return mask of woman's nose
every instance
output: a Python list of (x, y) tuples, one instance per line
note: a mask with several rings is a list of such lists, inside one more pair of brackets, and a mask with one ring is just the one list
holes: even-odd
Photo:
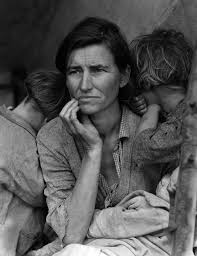
[(90, 75), (88, 72), (84, 72), (80, 82), (80, 89), (83, 91), (88, 91), (88, 90), (92, 89), (92, 83)]

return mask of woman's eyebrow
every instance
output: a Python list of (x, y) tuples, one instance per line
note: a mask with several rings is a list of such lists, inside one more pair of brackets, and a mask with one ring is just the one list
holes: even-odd
[(109, 68), (109, 65), (104, 64), (106, 65), (102, 64), (90, 64), (89, 67), (92, 68)]
[(71, 65), (67, 67), (67, 70), (73, 69), (77, 69), (81, 68), (80, 65), (74, 64), (73, 66), (71, 63)]

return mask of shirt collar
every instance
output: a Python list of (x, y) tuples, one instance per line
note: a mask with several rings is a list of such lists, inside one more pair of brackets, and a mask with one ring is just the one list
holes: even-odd
[(5, 105), (1, 106), (0, 107), (0, 115), (4, 116), (7, 119), (19, 126), (20, 126), (26, 130), (34, 137), (36, 137), (36, 131), (25, 121), (13, 112), (11, 110), (7, 109)]
[(129, 111), (127, 107), (124, 105), (122, 105), (122, 113), (120, 126), (119, 135), (119, 139), (125, 138), (129, 138), (130, 134), (130, 131), (128, 121), (128, 111)]

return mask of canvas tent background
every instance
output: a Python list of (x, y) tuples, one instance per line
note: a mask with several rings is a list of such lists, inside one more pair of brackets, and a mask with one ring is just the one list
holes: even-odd
[[(101, 0), (56, 0), (27, 0), (14, 1), (12, 0), (1, 0), (0, 5), (0, 91), (5, 97), (0, 97), (0, 104), (5, 103), (16, 103), (25, 95), (22, 91), (21, 81), (26, 73), (39, 68), (54, 68), (54, 60), (58, 45), (70, 28), (78, 21), (86, 16), (99, 16), (110, 19), (118, 24), (121, 28), (130, 42), (137, 35), (151, 32), (154, 28), (159, 27), (174, 28), (183, 32), (189, 39), (194, 44), (197, 37), (197, 0), (107, 0), (109, 1)], [(9, 90), (5, 90), (5, 83), (4, 78), (9, 72), (11, 77), (8, 85)], [(8, 98), (6, 96), (9, 92)]]
[(109, 0), (108, 1), (102, 0), (59, 0), (55, 1), (51, 0), (22, 0), (18, 1), (8, 0), (0, 0), (0, 7), (0, 70), (10, 70), (21, 67), (25, 67), (29, 71), (39, 67), (54, 67), (54, 59), (57, 48), (60, 42), (71, 27), (78, 21), (86, 16), (99, 16), (110, 19), (119, 25), (127, 37), (128, 41), (130, 41), (139, 34), (147, 33), (151, 32), (154, 28), (159, 26), (166, 27), (172, 27), (183, 32), (193, 43), (197, 35), (197, 1), (195, 0)]

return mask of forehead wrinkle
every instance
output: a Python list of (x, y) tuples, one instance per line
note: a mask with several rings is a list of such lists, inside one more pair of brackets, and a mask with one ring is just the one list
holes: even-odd
[(69, 59), (68, 66), (72, 65), (73, 66), (85, 65), (86, 66), (96, 66), (100, 65), (105, 66), (111, 66), (113, 62), (114, 64), (113, 56), (107, 50), (108, 54), (107, 56), (105, 53), (106, 48), (101, 48), (99, 47), (96, 51), (96, 48), (94, 47), (88, 46), (90, 47), (78, 49), (72, 52), (70, 57)]

